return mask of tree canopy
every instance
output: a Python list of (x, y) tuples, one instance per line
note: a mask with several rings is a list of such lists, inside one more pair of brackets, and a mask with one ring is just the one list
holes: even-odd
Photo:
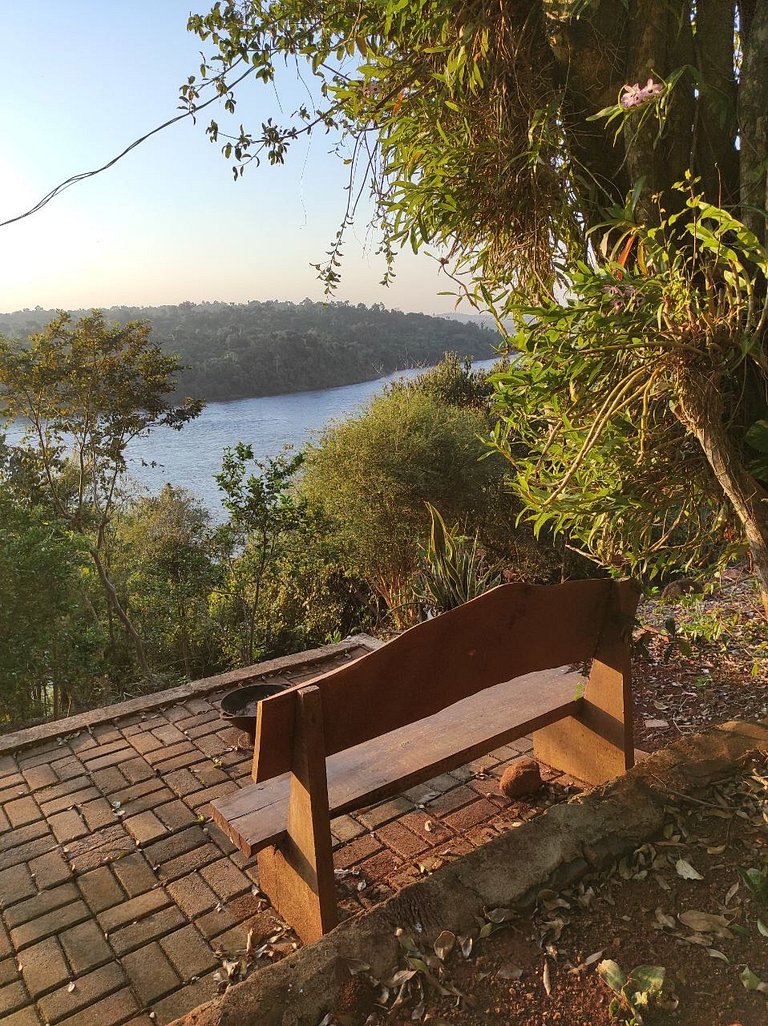
[[(330, 289), (338, 282), (343, 237), (365, 177), (370, 183), (386, 256), (402, 244), (435, 246), (458, 295), (517, 320), (524, 360), (499, 380), (499, 408), (508, 425), (495, 438), (511, 462), (513, 484), (537, 520), (571, 532), (592, 555), (616, 570), (641, 567), (649, 572), (723, 559), (744, 544), (750, 550), (768, 611), (768, 502), (754, 444), (767, 422), (765, 337), (768, 321), (765, 201), (768, 178), (768, 6), (751, 0), (475, 0), (387, 0), (357, 5), (341, 0), (251, 0), (238, 4), (220, 2), (188, 24), (212, 50), (181, 93), (193, 109), (203, 83), (214, 82), (234, 115), (239, 96), (227, 85), (235, 70), (248, 63), (269, 84), (283, 63), (309, 68), (320, 81), (319, 97), (285, 119), (231, 129), (229, 117), (207, 128), (239, 175), (253, 161), (282, 162), (295, 138), (312, 131), (337, 130), (352, 175), (340, 232), (321, 271)], [(608, 550), (598, 525), (621, 520), (620, 544)]]

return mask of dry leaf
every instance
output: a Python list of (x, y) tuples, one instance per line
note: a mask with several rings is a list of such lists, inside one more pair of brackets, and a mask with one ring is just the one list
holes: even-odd
[(447, 930), (443, 930), (436, 939), (434, 945), (434, 951), (438, 958), (444, 961), (453, 950), (456, 943), (456, 935)]
[(677, 860), (675, 867), (677, 874), (684, 879), (695, 880), (704, 880), (703, 876), (687, 861), (681, 858)]
[(548, 996), (551, 996), (552, 989), (550, 965), (549, 960), (545, 958), (542, 976), (542, 980), (544, 988)]
[(689, 928), (697, 932), (713, 934), (717, 936), (729, 939), (733, 938), (733, 934), (728, 928), (728, 921), (725, 917), (695, 910), (689, 910), (678, 915), (679, 921)]

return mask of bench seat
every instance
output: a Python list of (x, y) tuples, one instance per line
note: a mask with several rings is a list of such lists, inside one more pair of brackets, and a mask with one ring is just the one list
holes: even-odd
[[(463, 765), (508, 742), (569, 716), (578, 715), (585, 679), (580, 673), (561, 668), (531, 673), (494, 686), (450, 706), (433, 715), (326, 758), (326, 765), (330, 816), (335, 816), (359, 809), (395, 795), (438, 774)], [(287, 830), (290, 774), (285, 773), (265, 781), (252, 784), (212, 802), (213, 820), (247, 856), (281, 841)]]

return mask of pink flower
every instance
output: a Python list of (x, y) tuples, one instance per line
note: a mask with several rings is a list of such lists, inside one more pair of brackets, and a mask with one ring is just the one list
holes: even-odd
[(649, 100), (661, 95), (663, 91), (663, 84), (656, 82), (650, 77), (645, 86), (641, 86), (637, 83), (632, 85), (626, 84), (623, 86), (619, 101), (622, 107), (626, 109), (630, 109), (639, 106)]

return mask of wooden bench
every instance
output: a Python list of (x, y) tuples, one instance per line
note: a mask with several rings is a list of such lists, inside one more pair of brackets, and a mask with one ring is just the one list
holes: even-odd
[[(259, 886), (305, 942), (312, 942), (337, 924), (330, 818), (371, 805), (533, 732), (535, 757), (592, 785), (623, 773), (634, 761), (629, 643), (638, 594), (632, 581), (585, 580), (549, 587), (512, 584), (499, 586), (462, 606), (412, 628), (375, 651), (267, 699), (259, 704), (252, 776), (254, 783), (213, 802), (213, 819), (246, 855), (258, 854)], [(566, 667), (592, 661), (588, 678)]]

